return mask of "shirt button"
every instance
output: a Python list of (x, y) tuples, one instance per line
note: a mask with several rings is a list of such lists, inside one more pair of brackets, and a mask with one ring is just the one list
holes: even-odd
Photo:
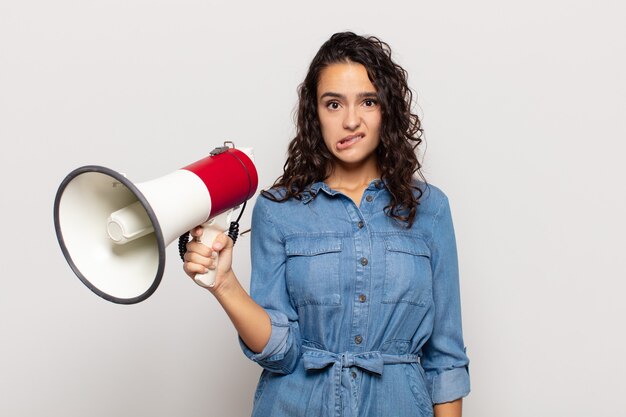
[(361, 303), (364, 303), (367, 299), (366, 295), (364, 294), (360, 294), (358, 298)]
[(354, 379), (356, 379), (357, 375), (356, 372), (352, 371), (351, 373), (351, 377)]
[(361, 257), (360, 263), (364, 266), (366, 266), (368, 263), (368, 259), (364, 257), (362, 259)]
[(371, 195), (367, 195), (366, 197), (366, 201), (369, 202), (371, 202), (373, 200), (373, 196)]
[(359, 335), (355, 337), (354, 340), (356, 344), (361, 344), (363, 339), (360, 335)]
[(375, 182), (375, 186), (377, 189), (381, 189), (382, 187), (382, 183), (381, 181), (377, 181)]
[(364, 222), (363, 221), (359, 221), (357, 225), (360, 230), (364, 225)]

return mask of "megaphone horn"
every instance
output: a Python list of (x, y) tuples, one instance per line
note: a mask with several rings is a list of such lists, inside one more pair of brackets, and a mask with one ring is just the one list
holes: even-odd
[[(54, 219), (57, 238), (67, 262), (80, 280), (96, 294), (109, 301), (122, 304), (133, 304), (144, 300), (154, 293), (161, 281), (165, 264), (165, 248), (181, 235), (202, 223), (211, 231), (203, 236), (203, 241), (209, 245), (215, 235), (227, 229), (231, 210), (253, 196), (258, 186), (258, 176), (250, 149), (237, 149), (228, 146), (215, 148), (209, 156), (162, 177), (142, 183), (135, 184), (120, 173), (102, 166), (85, 166), (72, 171), (62, 182), (57, 192), (54, 205)], [(215, 272), (211, 271), (207, 276), (196, 276), (196, 283), (205, 286), (212, 285)]]

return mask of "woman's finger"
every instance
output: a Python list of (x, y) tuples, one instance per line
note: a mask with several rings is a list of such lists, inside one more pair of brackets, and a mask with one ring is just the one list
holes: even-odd
[(209, 256), (205, 256), (194, 252), (187, 252), (184, 256), (185, 262), (188, 262), (203, 265), (201, 266), (209, 267), (212, 261), (214, 261), (217, 255), (214, 253), (209, 254)]
[(222, 233), (217, 236), (212, 244), (212, 248), (217, 251), (220, 251), (224, 249), (228, 249), (233, 246), (232, 238), (231, 240), (226, 234)]
[(186, 274), (192, 278), (197, 274), (202, 274), (207, 273), (209, 269), (206, 267), (200, 264), (189, 262), (185, 262), (184, 266), (183, 264), (183, 269)]
[(202, 235), (203, 231), (203, 230), (202, 226), (197, 226), (190, 231), (192, 232), (190, 232), (193, 237), (199, 237)]
[(213, 250), (203, 243), (196, 242), (190, 241), (192, 242), (187, 243), (187, 253), (192, 252), (192, 253), (196, 253), (202, 256), (206, 257), (210, 257), (210, 256), (213, 251)]

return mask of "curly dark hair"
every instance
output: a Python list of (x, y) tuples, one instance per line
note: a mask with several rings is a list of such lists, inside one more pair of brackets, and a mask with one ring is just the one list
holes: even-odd
[(283, 174), (276, 180), (270, 189), (284, 189), (280, 194), (263, 191), (262, 195), (275, 201), (283, 202), (291, 198), (302, 199), (307, 187), (316, 182), (325, 180), (331, 172), (334, 163), (333, 156), (324, 144), (317, 109), (317, 87), (322, 70), (331, 64), (350, 62), (362, 64), (367, 71), (368, 77), (376, 89), (381, 109), (382, 119), (380, 134), (380, 143), (376, 150), (378, 166), (391, 197), (385, 211), (387, 215), (411, 227), (415, 218), (418, 204), (423, 192), (413, 181), (413, 176), (416, 172), (422, 179), (421, 166), (416, 154), (416, 148), (422, 141), (423, 132), (419, 118), (411, 110), (413, 96), (407, 82), (407, 72), (391, 59), (391, 50), (388, 44), (373, 36), (365, 37), (349, 32), (335, 33), (323, 44), (313, 59), (305, 79), (298, 89), (299, 98), (296, 135), (289, 145)]

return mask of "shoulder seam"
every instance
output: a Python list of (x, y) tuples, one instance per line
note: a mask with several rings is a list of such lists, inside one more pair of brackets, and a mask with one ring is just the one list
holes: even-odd
[(444, 206), (447, 201), (447, 199), (446, 195), (442, 193), (442, 197), (438, 207), (437, 211), (433, 217), (432, 225), (430, 233), (430, 237), (427, 243), (430, 245), (434, 239), (435, 233), (436, 224), (437, 224), (440, 218), (440, 215)]
[[(264, 212), (264, 214), (267, 218), (268, 223), (270, 223), (278, 232), (281, 238), (281, 242), (285, 243), (285, 236), (283, 232), (277, 225), (273, 220), (269, 210), (265, 205), (265, 203), (262, 203), (262, 208)], [(267, 199), (266, 199), (268, 201), (272, 201)], [(263, 198), (265, 197), (260, 197)]]

